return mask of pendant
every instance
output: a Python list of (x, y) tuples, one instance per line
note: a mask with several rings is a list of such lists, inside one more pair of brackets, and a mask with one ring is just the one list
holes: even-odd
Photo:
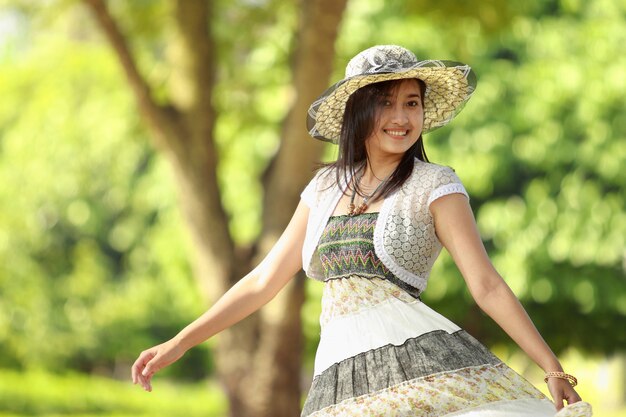
[(360, 206), (356, 209), (355, 214), (355, 215), (359, 215), (364, 213), (367, 209), (368, 205), (364, 202), (359, 205)]
[(352, 203), (351, 202), (348, 206), (348, 215), (350, 216), (354, 216), (355, 214), (355, 205)]
[(348, 206), (348, 215), (351, 216), (363, 214), (367, 209), (368, 208), (367, 201), (365, 200), (357, 207), (352, 201)]

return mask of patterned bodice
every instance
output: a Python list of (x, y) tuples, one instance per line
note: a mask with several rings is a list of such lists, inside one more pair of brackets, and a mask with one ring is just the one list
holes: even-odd
[(395, 277), (377, 256), (374, 249), (373, 236), (378, 213), (365, 213), (360, 215), (352, 216), (343, 215), (330, 217), (321, 237), (318, 248), (321, 263), (324, 273), (325, 281), (341, 278), (348, 278), (355, 275), (361, 277), (386, 279), (394, 283), (413, 296), (418, 297), (420, 291)]

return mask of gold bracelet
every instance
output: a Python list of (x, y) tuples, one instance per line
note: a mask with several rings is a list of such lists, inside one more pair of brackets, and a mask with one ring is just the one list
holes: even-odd
[(566, 380), (570, 383), (572, 387), (574, 387), (578, 384), (577, 379), (573, 376), (569, 374), (562, 372), (547, 372), (545, 375), (544, 380), (547, 384), (548, 379), (553, 377)]

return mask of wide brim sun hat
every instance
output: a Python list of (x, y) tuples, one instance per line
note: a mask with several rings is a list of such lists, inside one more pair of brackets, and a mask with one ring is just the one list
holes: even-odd
[(339, 142), (346, 104), (352, 93), (367, 85), (384, 81), (415, 78), (420, 79), (425, 82), (423, 134), (448, 124), (457, 115), (474, 92), (477, 80), (474, 72), (471, 67), (459, 62), (443, 60), (427, 60), (419, 61), (412, 52), (400, 46), (392, 45), (379, 45), (364, 50), (351, 59), (347, 65), (344, 78), (327, 89), (308, 109), (307, 128), (310, 135), (317, 139), (334, 143)]

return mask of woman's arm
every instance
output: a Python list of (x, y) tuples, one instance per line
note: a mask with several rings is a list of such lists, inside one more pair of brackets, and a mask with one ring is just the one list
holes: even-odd
[[(472, 296), (481, 309), (493, 319), (528, 355), (532, 360), (546, 372), (562, 370), (561, 364), (539, 333), (524, 309), (509, 287), (495, 269), (490, 261), (478, 232), (472, 211), (466, 197), (460, 194), (451, 194), (435, 200), (429, 208), (434, 219), (437, 236), (453, 258), (465, 280)], [(548, 386), (558, 409), (563, 408), (563, 400), (573, 403), (581, 399), (567, 381), (550, 378)]]
[(282, 235), (262, 262), (229, 290), (206, 312), (186, 327), (171, 340), (142, 352), (132, 367), (132, 379), (135, 384), (139, 383), (146, 391), (151, 391), (151, 379), (154, 373), (176, 361), (190, 348), (205, 341), (214, 335), (240, 321), (259, 309), (274, 297), (302, 267), (301, 254), (304, 241), (309, 210), (304, 203), (300, 202), (290, 222)]

